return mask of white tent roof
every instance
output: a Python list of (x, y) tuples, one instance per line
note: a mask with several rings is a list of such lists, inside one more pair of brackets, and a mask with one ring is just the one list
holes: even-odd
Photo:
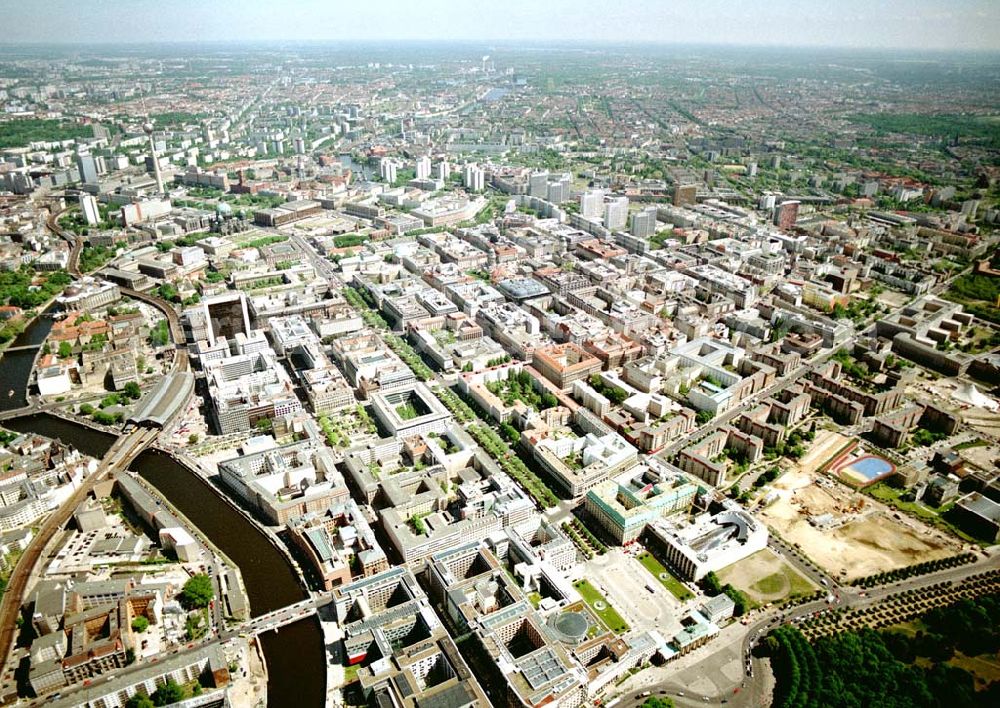
[(974, 384), (969, 383), (957, 389), (953, 395), (954, 399), (963, 403), (989, 410), (996, 413), (1000, 407), (1000, 403), (986, 395), (981, 393)]

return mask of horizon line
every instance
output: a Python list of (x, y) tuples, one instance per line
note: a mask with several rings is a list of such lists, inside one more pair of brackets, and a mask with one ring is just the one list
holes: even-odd
[(943, 47), (881, 46), (877, 47), (847, 44), (783, 44), (771, 43), (659, 41), (653, 40), (587, 40), (528, 38), (510, 39), (484, 38), (394, 38), (350, 39), (334, 38), (210, 38), (206, 39), (134, 39), (111, 41), (8, 40), (0, 49), (0, 55), (7, 49), (17, 47), (56, 48), (106, 48), (122, 46), (131, 48), (154, 45), (224, 45), (257, 44), (267, 45), (290, 44), (362, 46), (380, 45), (489, 44), (504, 46), (530, 45), (549, 45), (563, 49), (571, 47), (585, 53), (589, 47), (637, 47), (676, 48), (691, 47), (718, 49), (838, 50), (872, 53), (991, 54), (1000, 54), (1000, 47)]

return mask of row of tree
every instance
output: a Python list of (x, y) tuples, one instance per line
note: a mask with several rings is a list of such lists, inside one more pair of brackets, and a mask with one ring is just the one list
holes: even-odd
[(500, 467), (517, 482), (537, 502), (544, 508), (550, 508), (558, 504), (558, 499), (542, 480), (521, 461), (495, 431), (485, 425), (470, 425), (467, 429), (470, 434), (487, 453), (496, 460)]
[(928, 561), (913, 565), (860, 578), (853, 581), (852, 585), (868, 588), (880, 585), (886, 584), (967, 564), (975, 561), (975, 555), (971, 553), (964, 553), (945, 558)]

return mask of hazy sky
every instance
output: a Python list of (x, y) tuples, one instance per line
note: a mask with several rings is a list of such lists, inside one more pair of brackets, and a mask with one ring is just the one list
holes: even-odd
[(1000, 49), (1000, 0), (0, 0), (0, 25), (4, 25), (3, 42), (111, 42), (253, 40), (511, 40), (641, 42), (933, 49)]

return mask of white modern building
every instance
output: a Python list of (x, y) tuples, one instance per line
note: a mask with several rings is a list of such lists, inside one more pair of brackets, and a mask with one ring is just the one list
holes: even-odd
[(718, 571), (751, 555), (767, 546), (769, 534), (767, 526), (734, 504), (730, 504), (716, 515), (706, 513), (699, 516), (689, 525), (676, 524), (664, 519), (658, 520), (649, 526), (649, 530), (668, 562), (688, 580), (698, 581), (710, 572)]

